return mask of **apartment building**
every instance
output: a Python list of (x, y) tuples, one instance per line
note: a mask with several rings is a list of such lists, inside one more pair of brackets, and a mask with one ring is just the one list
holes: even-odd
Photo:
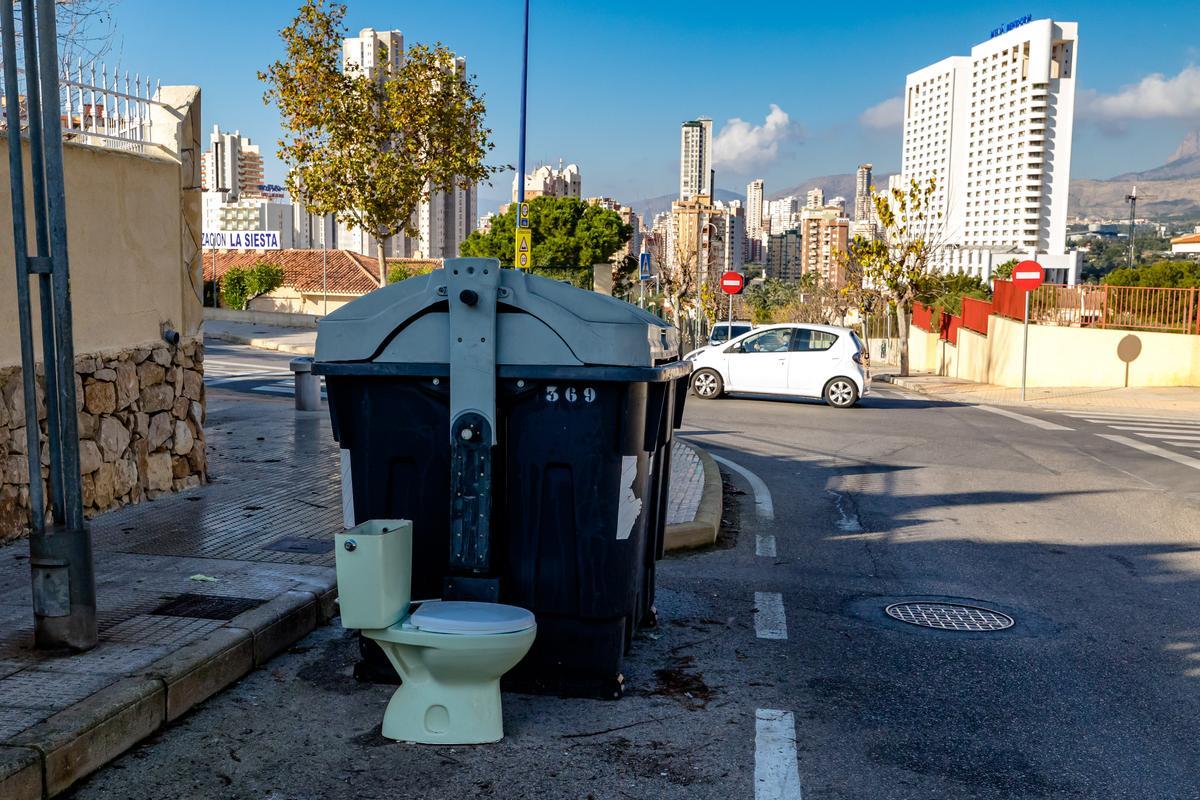
[(1049, 281), (1075, 283), (1080, 257), (1066, 251), (1066, 227), (1078, 52), (1077, 23), (1040, 19), (1019, 24), (972, 48), (970, 56), (952, 56), (906, 76), (901, 185), (934, 179), (937, 186), (930, 209), (935, 218), (940, 268), (990, 276), (991, 267), (1013, 257), (1034, 257), (1047, 268)]
[(712, 168), (712, 119), (702, 117), (698, 119), (683, 123), (681, 127), (680, 180), (679, 200), (686, 201), (701, 194), (711, 199), (714, 195), (715, 174)]

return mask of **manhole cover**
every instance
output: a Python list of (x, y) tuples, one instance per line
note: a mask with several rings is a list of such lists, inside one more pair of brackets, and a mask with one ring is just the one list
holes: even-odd
[(885, 611), (890, 617), (906, 623), (940, 630), (974, 632), (1000, 631), (1012, 627), (1015, 621), (1005, 614), (983, 608), (951, 603), (921, 602), (895, 603), (886, 607)]
[(284, 537), (262, 546), (262, 549), (292, 553), (322, 555), (333, 551), (334, 543), (332, 539), (312, 539), (301, 537)]
[(228, 621), (242, 613), (262, 605), (265, 601), (261, 599), (190, 594), (183, 594), (153, 609), (149, 614), (161, 616), (184, 617)]

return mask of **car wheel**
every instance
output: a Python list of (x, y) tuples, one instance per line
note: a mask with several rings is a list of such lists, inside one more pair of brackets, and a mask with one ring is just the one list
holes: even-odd
[(827, 404), (836, 408), (847, 408), (853, 406), (858, 400), (858, 390), (856, 384), (848, 378), (839, 377), (831, 380), (826, 384), (823, 395)]
[(724, 391), (723, 382), (720, 375), (713, 369), (702, 369), (696, 373), (692, 380), (692, 389), (697, 396), (706, 399), (715, 399), (720, 397)]

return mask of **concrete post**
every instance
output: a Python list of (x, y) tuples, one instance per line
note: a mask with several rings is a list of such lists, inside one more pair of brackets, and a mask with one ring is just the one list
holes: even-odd
[(305, 411), (320, 411), (321, 391), (321, 378), (313, 373), (313, 359), (309, 357), (298, 357), (291, 360), (289, 365), (295, 377), (295, 389), (294, 393), (296, 410)]

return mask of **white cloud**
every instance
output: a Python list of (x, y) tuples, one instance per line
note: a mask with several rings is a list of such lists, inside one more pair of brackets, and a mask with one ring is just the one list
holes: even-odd
[(1160, 73), (1147, 74), (1140, 82), (1125, 87), (1113, 94), (1102, 94), (1092, 91), (1082, 92), (1080, 100), (1080, 115), (1101, 121), (1118, 122), (1132, 119), (1177, 118), (1189, 119), (1200, 117), (1200, 67), (1191, 64), (1177, 75), (1170, 78)]
[(868, 108), (860, 115), (859, 120), (864, 126), (880, 130), (900, 127), (903, 122), (903, 98), (898, 96), (886, 100)]
[(799, 128), (779, 106), (771, 103), (769, 112), (762, 125), (754, 125), (739, 118), (730, 119), (715, 137), (713, 143), (713, 157), (714, 167), (725, 167), (737, 172), (744, 172), (770, 163), (778, 157), (781, 144), (799, 135)]

